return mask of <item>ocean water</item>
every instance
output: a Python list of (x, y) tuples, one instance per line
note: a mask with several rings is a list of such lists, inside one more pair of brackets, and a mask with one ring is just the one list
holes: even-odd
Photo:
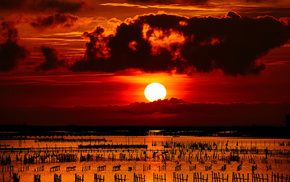
[[(133, 173), (144, 176), (147, 182), (153, 181), (153, 174), (165, 175), (167, 182), (173, 181), (173, 174), (183, 174), (184, 178), (187, 176), (189, 182), (193, 181), (193, 177), (194, 173), (202, 173), (202, 175), (208, 176), (209, 181), (212, 181), (212, 174), (215, 172), (228, 177), (229, 181), (232, 180), (233, 172), (248, 175), (251, 182), (252, 178), (253, 166), (257, 166), (253, 173), (260, 174), (271, 179), (273, 174), (290, 175), (290, 139), (271, 139), (222, 137), (204, 137), (182, 136), (177, 137), (169, 136), (66, 136), (54, 136), (52, 137), (28, 137), (24, 139), (1, 140), (1, 155), (4, 159), (9, 155), (11, 159), (11, 164), (2, 164), (0, 167), (1, 176), (0, 181), (12, 181), (11, 176), (16, 172), (20, 177), (20, 181), (24, 182), (34, 181), (34, 174), (39, 174), (42, 182), (49, 182), (54, 181), (54, 174), (61, 175), (62, 181), (67, 182), (75, 181), (75, 174), (84, 175), (84, 182), (94, 182), (94, 174), (104, 176), (106, 182), (113, 182), (116, 174), (126, 178), (126, 182), (133, 182)], [(60, 162), (54, 158), (46, 159), (43, 164), (39, 157), (34, 159), (33, 163), (29, 164), (23, 164), (24, 157), (51, 155), (56, 156), (60, 154), (74, 154), (77, 160), (73, 162)], [(78, 145), (105, 145), (147, 145), (148, 149), (79, 149)], [(248, 153), (242, 152), (239, 153), (240, 160), (228, 162), (232, 149), (248, 151)], [(80, 161), (81, 156), (87, 156), (87, 154), (93, 155), (92, 160), (86, 161)], [(50, 168), (60, 165), (60, 170), (51, 173)], [(113, 171), (113, 167), (121, 164), (120, 171)], [(97, 168), (106, 164), (106, 169), (98, 172)], [(265, 148), (269, 151), (267, 158), (267, 165), (265, 162)], [(96, 155), (103, 155), (103, 160), (96, 160)], [(74, 171), (66, 171), (67, 167), (72, 167), (76, 166)], [(242, 168), (238, 172), (238, 166), (242, 164)], [(43, 166), (44, 171), (36, 171)], [(9, 171), (10, 166), (13, 166), (13, 171)], [(97, 139), (105, 139), (106, 141), (97, 141)], [(22, 148), (21, 152), (14, 148)], [(22, 150), (29, 147), (30, 151)], [(222, 170), (223, 165), (226, 165), (226, 169)], [(37, 139), (47, 139), (42, 142)], [(57, 141), (62, 138), (67, 141)], [(147, 165), (150, 169), (144, 170)], [(196, 169), (190, 170), (195, 165)], [(124, 157), (120, 159), (120, 154)], [(17, 161), (16, 158), (22, 159)], [(69, 141), (73, 139), (77, 141)], [(212, 166), (207, 170), (206, 168)]]

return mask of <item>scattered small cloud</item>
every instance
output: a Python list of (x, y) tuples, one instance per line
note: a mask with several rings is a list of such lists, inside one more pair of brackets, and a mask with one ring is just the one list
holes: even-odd
[(13, 24), (8, 22), (2, 22), (1, 25), (0, 29), (1, 37), (1, 42), (4, 42), (0, 44), (0, 71), (5, 72), (6, 72), (10, 71), (16, 67), (19, 60), (23, 60), (27, 57), (28, 53), (25, 48), (19, 45), (18, 46), (19, 35), (18, 37), (18, 32), (16, 28), (14, 28)]
[(53, 15), (47, 16), (43, 16), (39, 17), (34, 21), (30, 23), (31, 26), (37, 29), (42, 30), (48, 28), (52, 28), (58, 26), (64, 27), (65, 28), (69, 28), (73, 26), (74, 24), (78, 19), (78, 17), (70, 14), (62, 14), (58, 13)]
[(41, 52), (42, 52), (45, 58), (45, 62), (41, 64), (38, 68), (39, 69), (43, 71), (48, 71), (54, 69), (56, 69), (60, 67), (67, 67), (67, 64), (65, 60), (59, 60), (55, 49), (49, 47), (43, 46), (41, 48)]

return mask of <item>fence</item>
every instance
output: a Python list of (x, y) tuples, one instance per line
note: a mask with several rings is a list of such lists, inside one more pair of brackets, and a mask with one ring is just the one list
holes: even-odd
[(181, 165), (182, 164), (178, 165), (175, 167), (175, 171), (180, 171), (181, 169)]
[(166, 182), (166, 174), (162, 175), (161, 174), (157, 174), (153, 173), (153, 182)]
[(61, 170), (60, 169), (60, 165), (56, 166), (50, 168), (50, 172), (53, 172)]
[(242, 163), (237, 167), (237, 171), (243, 170), (242, 169)]
[(126, 180), (126, 175), (124, 175), (124, 178), (122, 175), (116, 174), (114, 176), (114, 182), (125, 182)]
[(61, 175), (54, 174), (54, 182), (61, 182)]
[(106, 165), (102, 165), (104, 166), (99, 166), (97, 167), (97, 171), (102, 171), (106, 170)]
[(116, 171), (120, 171), (121, 165), (117, 165), (119, 166), (113, 166), (113, 169), (111, 170)]
[(91, 166), (82, 166), (82, 171), (89, 171), (91, 168)]
[(257, 163), (256, 165), (252, 165), (252, 171), (253, 173), (256, 169), (257, 171)]
[(265, 178), (263, 174), (259, 175), (261, 174), (255, 173), (253, 171), (252, 176), (252, 182), (269, 182), (268, 174), (265, 175)]
[(228, 182), (229, 179), (227, 174), (225, 178), (223, 173), (221, 174), (218, 172), (216, 173), (212, 171), (212, 182)]
[(13, 180), (13, 182), (20, 182), (20, 176), (16, 173), (14, 173), (12, 178)]
[(282, 175), (284, 174), (278, 174), (280, 173), (274, 174), (272, 171), (272, 182), (289, 182), (290, 180), (290, 175), (289, 174), (284, 176)]
[(80, 175), (75, 174), (75, 182), (84, 182), (84, 175), (80, 176)]
[(225, 171), (226, 169), (226, 164), (224, 164), (221, 169), (221, 171)]
[(200, 173), (194, 172), (193, 175), (193, 182), (208, 182), (208, 174), (207, 174), (205, 179), (205, 175), (202, 175), (201, 171)]
[[(25, 155), (17, 154), (15, 160), (23, 162), (25, 164), (43, 163), (60, 162), (72, 162), (78, 160), (82, 161), (103, 160), (108, 159), (117, 160), (116, 155), (111, 153), (113, 148), (116, 151), (120, 151), (118, 159), (123, 160), (139, 160), (141, 159), (146, 160), (148, 157), (148, 153), (143, 153), (148, 151), (151, 152), (155, 152), (152, 150), (147, 150), (147, 145), (81, 145), (77, 147), (45, 147), (15, 148), (8, 148), (3, 149), (4, 152), (8, 151), (17, 152), (24, 152), (28, 151), (37, 155)], [(154, 159), (165, 160), (172, 160), (176, 159), (189, 161), (196, 159), (202, 163), (206, 160), (214, 160), (225, 159), (226, 160), (223, 155), (218, 155), (217, 152), (230, 152), (233, 148), (233, 144), (229, 147), (224, 148), (226, 143), (222, 142), (221, 143), (205, 142), (164, 142), (159, 145), (166, 147), (166, 151), (162, 151), (162, 156), (160, 153), (160, 149), (158, 155), (155, 155)], [(268, 149), (266, 145), (262, 148), (257, 149), (255, 146), (245, 146), (242, 142), (239, 146), (240, 148), (235, 150), (240, 154), (245, 154), (241, 159), (248, 159), (252, 162), (258, 158), (262, 159), (261, 156), (253, 156), (256, 154), (269, 154), (269, 156), (277, 156), (289, 157), (290, 153), (281, 149), (277, 150), (277, 149), (272, 150)], [(205, 151), (210, 150), (214, 150), (216, 154), (212, 155), (200, 155), (196, 157), (193, 153), (193, 151), (199, 151), (201, 150)], [(79, 159), (76, 154), (68, 154), (67, 152), (79, 153), (84, 152), (96, 152), (100, 153), (100, 148), (107, 151), (102, 154), (98, 154), (92, 155), (93, 154), (81, 155)], [(137, 148), (144, 151), (140, 153), (140, 155), (133, 156), (129, 152), (129, 154), (124, 151), (124, 148), (128, 149), (133, 148)], [(0, 159), (0, 163), (5, 165), (7, 164), (11, 164), (12, 160), (10, 156), (5, 155)], [(167, 154), (167, 152), (171, 150), (167, 148), (170, 146), (175, 149), (174, 153)], [(187, 154), (184, 151), (184, 149), (191, 150)], [(47, 154), (50, 152), (54, 152), (55, 150), (57, 154)], [(53, 139), (46, 139), (45, 141), (53, 141)], [(283, 161), (277, 160), (274, 162), (280, 163)], [(176, 150), (182, 151), (178, 153), (177, 155)], [(156, 141), (151, 141), (154, 143), (156, 144)], [(39, 152), (43, 152), (43, 154), (39, 154)], [(110, 153), (109, 154), (105, 156), (106, 153)], [(290, 145), (288, 141), (288, 146)]]
[[(126, 151), (117, 149), (113, 150), (116, 152), (120, 151), (119, 155), (122, 157), (116, 158), (114, 153), (112, 153), (112, 150), (107, 150), (102, 154), (89, 154), (79, 157), (82, 159), (78, 159), (77, 155), (73, 154), (39, 154), (37, 150), (38, 149), (41, 151), (46, 152), (55, 150), (59, 150), (59, 148), (34, 148), (29, 152), (34, 152), (37, 154), (29, 156), (25, 155), (24, 156), (18, 155), (16, 161), (23, 161), (26, 157), (26, 161), (24, 164), (48, 163), (57, 162), (71, 162), (79, 160), (81, 161), (104, 160), (108, 159), (117, 160), (140, 160), (153, 159), (152, 157), (155, 156), (154, 160), (160, 160), (165, 161), (169, 160), (174, 161), (174, 160), (181, 161), (185, 161), (191, 164), (192, 160), (197, 160), (199, 163), (204, 164), (209, 160), (212, 164), (216, 164), (218, 160), (228, 163), (231, 161), (224, 153), (225, 152), (231, 151), (231, 149), (225, 150), (224, 149), (218, 150), (215, 149), (212, 155), (205, 152), (205, 153), (198, 151), (195, 154), (196, 149), (179, 149), (181, 150), (174, 149), (170, 150), (166, 149), (164, 151), (158, 150), (151, 150), (141, 149), (140, 153), (132, 154), (130, 150)], [(244, 153), (244, 155), (240, 157), (241, 161), (245, 161), (245, 160), (254, 165), (260, 159), (263, 164), (267, 164), (269, 159), (261, 156), (250, 155), (248, 153)], [(82, 150), (70, 147), (62, 149), (62, 152), (70, 151), (71, 152), (79, 151), (94, 152), (92, 151), (100, 152), (100, 149), (82, 149)], [(289, 160), (274, 159), (275, 164), (289, 163)], [(290, 157), (290, 152), (275, 150), (275, 152), (284, 152), (283, 156), (284, 155)], [(242, 148), (239, 150), (241, 155), (244, 150), (249, 151), (253, 151), (250, 149), (244, 149)], [(264, 152), (260, 148), (259, 154)], [(222, 155), (218, 155), (217, 152), (222, 152)], [(5, 169), (2, 170), (5, 171)]]
[(26, 167), (22, 167), (18, 168), (18, 172), (22, 172), (29, 171), (29, 166), (24, 166)]
[(135, 174), (134, 172), (133, 181), (134, 182), (145, 182), (145, 174), (143, 178), (142, 174)]
[(116, 155), (112, 153), (112, 154), (113, 155), (109, 154), (108, 159), (111, 159), (113, 162), (116, 158)]
[(232, 177), (232, 182), (249, 182), (249, 178), (250, 180), (249, 176), (248, 172), (246, 178), (244, 174), (240, 175), (242, 174), (238, 173), (233, 172)]
[(103, 174), (103, 176), (96, 174), (94, 174), (94, 182), (104, 182), (105, 181), (105, 177)]
[(41, 167), (38, 167), (34, 170), (35, 172), (44, 171), (44, 166), (39, 166)]
[(34, 177), (34, 182), (40, 182), (41, 180), (41, 176), (39, 174), (35, 174)]
[(2, 173), (5, 172), (13, 172), (14, 170), (14, 166), (5, 166), (7, 167), (2, 167)]
[(143, 171), (146, 171), (151, 170), (151, 165), (144, 165), (143, 163)]
[(166, 165), (164, 164), (165, 165), (159, 166), (159, 171), (166, 170)]
[(184, 174), (178, 174), (174, 172), (173, 175), (173, 182), (188, 182), (188, 176), (187, 174), (185, 178), (183, 175)]
[(211, 170), (212, 168), (212, 164), (209, 166), (205, 166), (205, 171)]
[(71, 171), (75, 171), (76, 167), (77, 166), (72, 166), (74, 167), (66, 167), (66, 171), (68, 172)]
[[(283, 174), (276, 174), (272, 172), (271, 180), (267, 174), (252, 173), (252, 179), (249, 173), (244, 174), (232, 172), (232, 182), (290, 182), (290, 174), (285, 175)], [(212, 171), (212, 178), (211, 182), (229, 182), (229, 176), (230, 175)], [(202, 172), (195, 172), (191, 174), (193, 174), (193, 178), (192, 182), (205, 182), (209, 182), (208, 177), (209, 174), (203, 175)], [(180, 174), (173, 172), (173, 182), (191, 182), (188, 178), (188, 175)], [(166, 174), (162, 175), (153, 173), (153, 182), (166, 182)], [(139, 174), (134, 173), (133, 178), (133, 182), (145, 182), (145, 175)], [(114, 174), (114, 182), (126, 182), (126, 175), (124, 176), (118, 174)], [(94, 174), (94, 182), (105, 182), (105, 175)], [(20, 176), (16, 173), (11, 173), (10, 176), (11, 179), (8, 179), (8, 181), (12, 180), (14, 182), (19, 182)], [(82, 176), (75, 174), (75, 182), (84, 182), (84, 173)], [(38, 174), (34, 174), (34, 182), (40, 182), (42, 177)], [(61, 175), (54, 174), (54, 182), (61, 182)], [(3, 174), (3, 181), (6, 181)]]
[(255, 158), (250, 158), (249, 161), (249, 163), (256, 164), (256, 163), (254, 159)]

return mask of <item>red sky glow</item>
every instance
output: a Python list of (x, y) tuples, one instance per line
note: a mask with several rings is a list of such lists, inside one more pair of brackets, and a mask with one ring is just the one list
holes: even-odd
[[(286, 0), (195, 0), (191, 1), (185, 0), (124, 0), (120, 1), (94, 0), (25, 0), (20, 3), (16, 0), (0, 0), (0, 124), (65, 125), (71, 124), (98, 125), (147, 125), (176, 125), (176, 121), (182, 120), (179, 125), (284, 125), (283, 118), (290, 112), (290, 2)], [(167, 90), (166, 100), (149, 103), (144, 95), (145, 86), (153, 82), (158, 82), (164, 85)]]

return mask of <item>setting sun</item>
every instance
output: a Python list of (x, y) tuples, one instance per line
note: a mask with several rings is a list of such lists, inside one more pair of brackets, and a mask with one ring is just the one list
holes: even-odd
[(158, 83), (152, 83), (148, 85), (145, 89), (144, 94), (147, 99), (152, 102), (160, 99), (163, 100), (165, 98), (166, 94), (166, 90), (164, 86), (162, 84)]

